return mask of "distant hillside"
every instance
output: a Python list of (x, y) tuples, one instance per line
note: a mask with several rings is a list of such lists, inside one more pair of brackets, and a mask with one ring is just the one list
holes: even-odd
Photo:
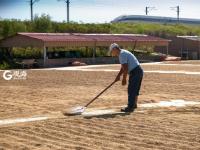
[[(177, 19), (177, 18), (168, 17), (152, 16), (136, 15), (127, 15), (123, 16), (120, 16), (116, 18), (112, 21), (113, 23), (120, 22), (144, 22), (157, 23), (161, 23), (174, 24), (178, 22)], [(191, 24), (200, 25), (200, 19), (184, 18), (180, 18), (179, 21), (179, 23), (186, 24)]]

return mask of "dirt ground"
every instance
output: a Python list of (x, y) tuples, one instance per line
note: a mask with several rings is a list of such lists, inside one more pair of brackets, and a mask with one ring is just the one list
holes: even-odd
[[(133, 113), (129, 115), (115, 115), (86, 118), (79, 116), (60, 116), (50, 119), (42, 121), (15, 124), (0, 126), (0, 150), (8, 149), (21, 150), (38, 149), (42, 150), (51, 149), (74, 149), (78, 150), (85, 149), (110, 149), (139, 149), (169, 149), (200, 150), (200, 105), (196, 106), (178, 108), (174, 107), (166, 108), (139, 108)], [(93, 71), (73, 71), (27, 70), (28, 75), (26, 80), (15, 80), (7, 81), (0, 77), (0, 120), (6, 119), (27, 117), (56, 114), (61, 111), (77, 105), (84, 105), (110, 83), (111, 83), (118, 72)], [(140, 96), (139, 103), (147, 103), (180, 99), (191, 101), (200, 101), (200, 75), (172, 74), (145, 73)], [(119, 81), (94, 103), (89, 107), (94, 108), (104, 107), (109, 108), (126, 105), (127, 101), (127, 86), (123, 87)], [(185, 67), (184, 65), (142, 65), (145, 70), (182, 70), (184, 69), (189, 72), (196, 72), (200, 71), (200, 61), (189, 61), (185, 62), (173, 62), (169, 64), (196, 64)], [(119, 69), (119, 66), (114, 65), (113, 67), (101, 67), (101, 69)], [(1, 77), (3, 72), (0, 72)]]

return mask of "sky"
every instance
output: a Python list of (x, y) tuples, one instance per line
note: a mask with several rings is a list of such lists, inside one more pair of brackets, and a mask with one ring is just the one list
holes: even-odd
[[(103, 23), (112, 21), (115, 18), (122, 15), (145, 15), (145, 6), (155, 7), (156, 9), (149, 12), (149, 15), (155, 16), (159, 16), (176, 17), (176, 11), (169, 8), (171, 7), (180, 6), (180, 18), (195, 18), (200, 19), (200, 0), (70, 0), (70, 21), (89, 23)], [(23, 20), (30, 19), (30, 6), (28, 0), (0, 0), (0, 19), (19, 19)], [(34, 4), (34, 14), (40, 15), (44, 13), (50, 15), (52, 20), (60, 22), (66, 20), (66, 3), (62, 0), (61, 1), (55, 0), (40, 0)]]

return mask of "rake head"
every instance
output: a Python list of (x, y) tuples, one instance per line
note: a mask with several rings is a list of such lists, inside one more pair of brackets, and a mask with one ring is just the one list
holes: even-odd
[(65, 111), (67, 112), (62, 113), (65, 115), (71, 116), (76, 115), (80, 115), (85, 111), (86, 107), (82, 106), (76, 106), (78, 107), (70, 108), (72, 109)]

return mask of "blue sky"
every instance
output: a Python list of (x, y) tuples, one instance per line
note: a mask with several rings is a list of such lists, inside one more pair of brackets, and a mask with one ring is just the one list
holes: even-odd
[[(176, 11), (170, 10), (170, 6), (171, 7), (179, 5), (181, 10), (180, 15), (181, 18), (196, 18), (200, 19), (200, 0), (71, 0), (70, 7), (70, 20), (78, 22), (85, 22), (85, 23), (89, 22), (98, 23), (109, 22), (115, 18), (121, 15), (145, 15), (145, 10), (144, 12), (146, 6), (154, 6), (158, 10), (151, 11), (148, 15), (159, 16), (163, 16), (176, 17)], [(0, 19), (7, 18), (12, 18), (24, 20), (26, 19), (30, 19), (30, 8), (28, 0), (0, 0)], [(49, 14), (53, 20), (57, 21), (61, 21), (66, 20), (66, 6), (64, 1), (59, 2), (56, 0), (40, 0), (39, 2), (35, 3), (34, 8), (34, 14), (42, 15), (42, 13)]]

